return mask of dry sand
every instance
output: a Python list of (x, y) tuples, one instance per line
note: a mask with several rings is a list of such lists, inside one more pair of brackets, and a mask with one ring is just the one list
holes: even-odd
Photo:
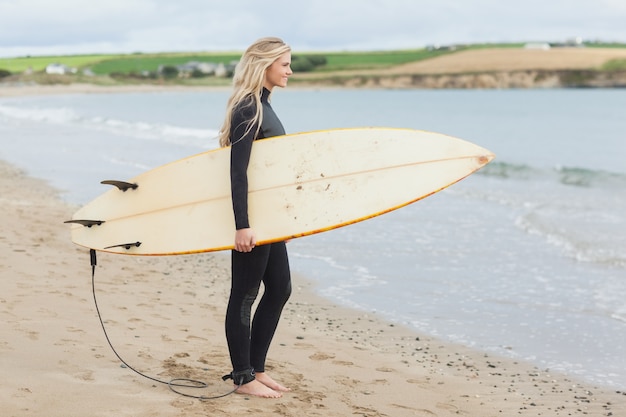
[(190, 92), (226, 90), (230, 91), (230, 87), (198, 86), (163, 86), (148, 84), (110, 85), (98, 85), (81, 83), (63, 84), (44, 85), (30, 84), (0, 84), (0, 97), (13, 97), (39, 95), (85, 94), (130, 93), (149, 93), (167, 91), (186, 91)]
[[(262, 399), (233, 394), (216, 400), (198, 400), (173, 393), (166, 385), (143, 378), (120, 364), (105, 340), (96, 312), (92, 295), (88, 252), (71, 244), (67, 225), (62, 224), (77, 209), (64, 204), (45, 182), (28, 177), (9, 164), (0, 161), (0, 249), (0, 321), (2, 328), (0, 355), (3, 382), (0, 387), (0, 409), (4, 417), (21, 416), (69, 417), (74, 416), (231, 416), (235, 415), (282, 416), (626, 416), (626, 395), (616, 390), (598, 387), (522, 363), (442, 342), (381, 320), (373, 314), (341, 308), (314, 295), (312, 284), (295, 275), (293, 296), (287, 306), (272, 348), (267, 371), (294, 390), (280, 399)], [(96, 271), (96, 294), (111, 340), (121, 356), (134, 368), (165, 381), (186, 376), (208, 382), (206, 389), (184, 391), (194, 395), (210, 396), (228, 392), (232, 385), (220, 379), (230, 368), (222, 326), (229, 284), (228, 255), (224, 253), (159, 258), (131, 257), (100, 254)]]

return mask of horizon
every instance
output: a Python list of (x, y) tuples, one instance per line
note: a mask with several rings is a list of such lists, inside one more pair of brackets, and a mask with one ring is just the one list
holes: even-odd
[[(572, 36), (571, 38), (560, 40), (535, 40), (503, 42), (483, 42), (461, 43), (439, 44), (427, 45), (413, 48), (367, 49), (360, 50), (356, 49), (352, 50), (348, 49), (308, 50), (299, 51), (292, 47), (292, 51), (295, 55), (308, 53), (315, 54), (320, 54), (327, 53), (331, 54), (352, 53), (377, 53), (396, 52), (419, 51), (432, 47), (438, 48), (483, 46), (487, 47), (512, 46), (516, 45), (537, 44), (562, 45), (578, 38)], [(198, 54), (217, 55), (233, 53), (238, 54), (245, 52), (245, 48), (242, 49), (232, 49), (177, 50), (118, 52), (93, 52), (39, 55), (30, 55), (12, 56), (8, 57), (0, 56), (0, 61), (15, 59), (42, 58), (104, 56), (152, 55), (179, 55)], [(589, 45), (600, 45), (610, 47), (621, 47), (626, 48), (626, 41), (586, 40), (582, 39), (582, 46)]]

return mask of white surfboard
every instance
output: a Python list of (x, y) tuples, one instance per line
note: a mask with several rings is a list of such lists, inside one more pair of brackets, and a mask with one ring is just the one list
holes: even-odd
[[(409, 129), (377, 128), (356, 128), (327, 130), (293, 134), (254, 142), (249, 168), (249, 216), (251, 227), (255, 229), (258, 245), (315, 234), (371, 218), (399, 208), (435, 193), (475, 172), (494, 158), (493, 153), (469, 142), (442, 134)], [(72, 239), (76, 244), (101, 251), (132, 255), (176, 255), (233, 249), (235, 228), (230, 189), (230, 147), (202, 153), (158, 167), (125, 182), (109, 181), (113, 187), (77, 211), (70, 222)]]

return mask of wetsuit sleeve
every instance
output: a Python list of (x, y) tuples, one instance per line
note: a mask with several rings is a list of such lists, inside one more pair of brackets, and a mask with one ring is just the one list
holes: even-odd
[(237, 230), (250, 227), (248, 217), (248, 181), (247, 170), (250, 158), (253, 143), (257, 129), (257, 125), (253, 125), (248, 131), (248, 122), (253, 116), (255, 112), (254, 106), (246, 106), (235, 109), (233, 113), (231, 124), (231, 157), (230, 164), (231, 194), (236, 227)]

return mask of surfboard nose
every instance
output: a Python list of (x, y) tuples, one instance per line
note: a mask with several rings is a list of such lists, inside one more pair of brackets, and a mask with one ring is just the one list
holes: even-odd
[(482, 166), (486, 165), (489, 163), (495, 158), (495, 154), (491, 153), (489, 153), (487, 154), (478, 156), (477, 159), (478, 163)]

